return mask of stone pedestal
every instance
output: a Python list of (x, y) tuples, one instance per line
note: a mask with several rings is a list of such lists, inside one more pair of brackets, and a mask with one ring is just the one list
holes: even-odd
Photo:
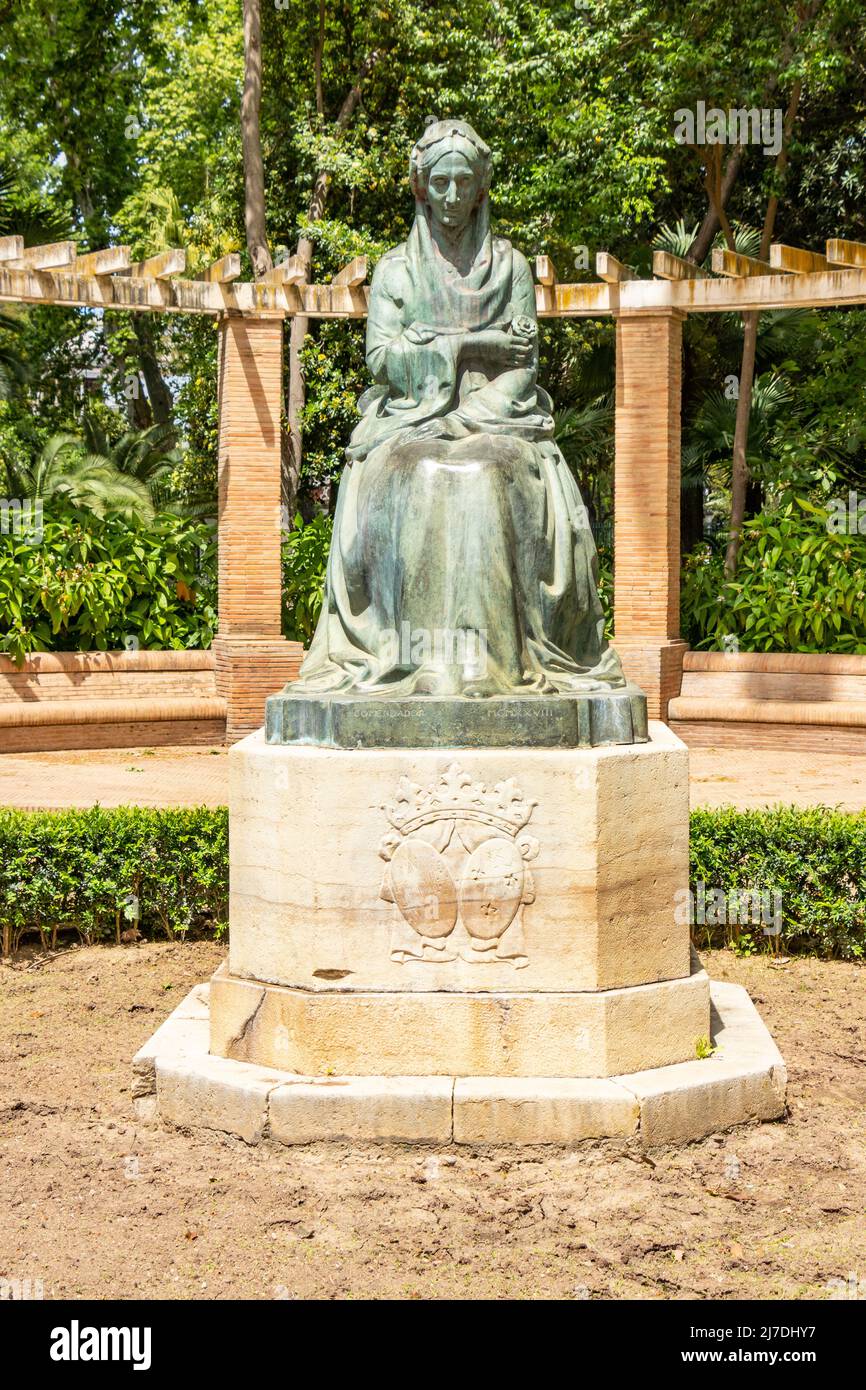
[[(230, 752), (230, 958), (211, 980), (206, 1031), (210, 1056), (203, 1055), (203, 1018), (197, 1015), (193, 1064), (186, 1019), (138, 1059), (155, 1078), (152, 1110), (168, 1120), (290, 1142), (351, 1132), (355, 1137), (559, 1143), (591, 1136), (637, 1134), (670, 1091), (660, 1143), (708, 1131), (688, 1108), (688, 1093), (713, 1079), (709, 1041), (720, 1028), (706, 975), (691, 952), (683, 903), (688, 880), (688, 753), (665, 725), (651, 723), (649, 742), (588, 748), (337, 749), (267, 742), (260, 730)], [(747, 999), (743, 1015), (759, 1042), (744, 1049), (749, 1065), (741, 1076), (735, 1050), (726, 1077), (724, 1122), (781, 1113), (785, 1070)]]
[(305, 1073), (335, 1071), (357, 1075), (604, 1076), (693, 1058), (698, 1038), (709, 1036), (709, 987), (704, 972), (691, 969), (688, 924), (675, 909), (687, 882), (688, 838), (687, 750), (667, 729), (659, 725), (648, 743), (584, 749), (339, 750), (267, 743), (256, 733), (231, 751), (231, 933), (229, 963), (211, 982), (211, 1050), (214, 1054)]

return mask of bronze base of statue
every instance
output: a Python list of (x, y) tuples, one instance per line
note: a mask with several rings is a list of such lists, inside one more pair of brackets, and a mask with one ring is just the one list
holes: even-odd
[(301, 744), (344, 749), (377, 748), (593, 747), (601, 745), (643, 743), (648, 741), (646, 696), (635, 684), (615, 688), (568, 693), (493, 696), (479, 699), (425, 695), (388, 697), (381, 694), (292, 692), (291, 686), (267, 700), (265, 738), (270, 744)]

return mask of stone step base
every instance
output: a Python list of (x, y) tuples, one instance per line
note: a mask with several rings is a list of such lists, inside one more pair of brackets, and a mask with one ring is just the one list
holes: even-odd
[(209, 1055), (209, 986), (197, 986), (135, 1057), (133, 1097), (138, 1121), (232, 1135), (250, 1144), (266, 1143), (293, 1144), (335, 1140), (436, 1144), (573, 1144), (606, 1137), (647, 1147), (686, 1142), (748, 1122), (777, 1119), (785, 1113), (786, 1072), (784, 1062), (744, 988), (735, 984), (712, 984), (714, 1053), (710, 1057), (609, 1078), (374, 1077), (306, 1076)]
[(710, 1036), (709, 980), (695, 955), (690, 976), (610, 990), (570, 992), (355, 991), (338, 987), (315, 991), (271, 985), (230, 975), (224, 963), (212, 977), (210, 993), (210, 1051), (217, 1056), (303, 1073), (321, 1073), (330, 1069), (350, 1075), (436, 1075), (526, 1077), (563, 1073), (571, 1077), (602, 1077), (643, 1067), (667, 1065), (694, 1057), (698, 1040)]

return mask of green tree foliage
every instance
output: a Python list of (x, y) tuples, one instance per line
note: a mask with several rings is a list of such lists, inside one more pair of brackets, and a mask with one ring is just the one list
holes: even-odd
[(283, 613), (282, 626), (283, 636), (308, 646), (314, 633), (323, 602), (328, 553), (331, 539), (332, 525), (330, 516), (317, 516), (305, 527), (298, 515), (294, 528), (284, 541), (282, 548)]
[(827, 652), (866, 654), (866, 536), (839, 534), (827, 529), (828, 513), (794, 498), (781, 509), (763, 513), (745, 523), (740, 563), (735, 579), (725, 579), (722, 555), (707, 543), (696, 548), (686, 560), (682, 597), (683, 629), (694, 648), (725, 649), (733, 638), (743, 651)]
[(102, 518), (70, 508), (56, 495), (44, 509), (38, 534), (16, 534), (12, 526), (0, 533), (0, 649), (21, 664), (31, 650), (117, 650), (133, 637), (143, 649), (177, 649), (209, 647), (216, 625), (215, 546), (212, 531), (206, 526), (166, 514), (155, 516), (148, 525), (134, 526), (115, 518)]

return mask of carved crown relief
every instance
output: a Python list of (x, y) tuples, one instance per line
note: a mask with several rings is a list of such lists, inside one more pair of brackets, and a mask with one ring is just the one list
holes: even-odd
[(392, 935), (391, 960), (401, 963), (411, 960), (446, 962), (460, 958), (473, 963), (510, 961), (516, 968), (527, 965), (522, 926), (523, 906), (534, 901), (534, 882), (527, 864), (538, 854), (538, 841), (524, 829), (537, 802), (526, 800), (512, 777), (489, 789), (452, 763), (433, 785), (423, 788), (404, 777), (398, 782), (393, 803), (382, 807), (392, 827), (381, 841), (380, 854), (387, 863), (380, 896), (396, 905), (399, 913)]

